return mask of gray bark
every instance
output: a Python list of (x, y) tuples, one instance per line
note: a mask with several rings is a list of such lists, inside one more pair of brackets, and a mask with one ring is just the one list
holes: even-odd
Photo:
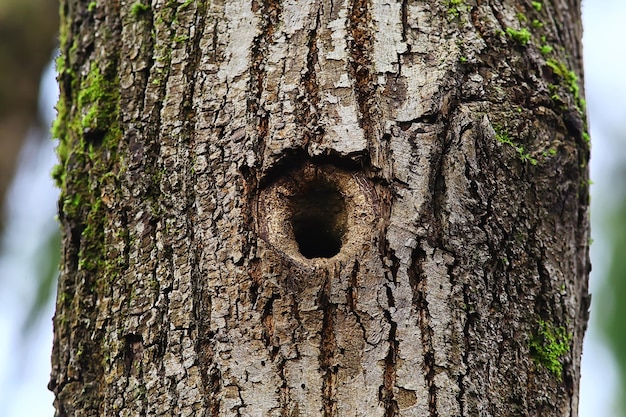
[(58, 294), (51, 384), (58, 415), (339, 416), (576, 416), (581, 346), (588, 315), (588, 146), (582, 96), (575, 75), (581, 76), (579, 3), (562, 0), (541, 3), (504, 1), (241, 1), (155, 1), (149, 6), (113, 1), (88, 4), (67, 0), (62, 5), (64, 61), (59, 76), (62, 89), (57, 132), (63, 148), (57, 178), (62, 188), (60, 216), (64, 234), (64, 258)]

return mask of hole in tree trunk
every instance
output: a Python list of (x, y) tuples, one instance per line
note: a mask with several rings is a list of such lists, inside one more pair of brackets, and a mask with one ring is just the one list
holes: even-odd
[(299, 167), (279, 172), (280, 176), (261, 189), (257, 199), (258, 234), (278, 256), (287, 258), (306, 269), (328, 268), (340, 261), (352, 259), (365, 251), (372, 250), (373, 238), (372, 233), (379, 229), (386, 214), (385, 207), (379, 205), (376, 187), (366, 176), (356, 171), (345, 171), (332, 165), (318, 165), (308, 162)]
[(314, 181), (304, 187), (300, 193), (293, 197), (291, 222), (295, 238), (301, 254), (308, 259), (317, 258), (330, 258), (338, 254), (341, 249), (343, 236), (345, 232), (347, 214), (343, 197), (336, 187), (324, 181)]

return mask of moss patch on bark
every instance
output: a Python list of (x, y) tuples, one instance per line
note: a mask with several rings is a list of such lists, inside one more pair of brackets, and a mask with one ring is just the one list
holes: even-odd
[(570, 350), (570, 344), (573, 336), (567, 332), (563, 326), (556, 327), (553, 323), (539, 319), (537, 332), (531, 337), (530, 344), (530, 351), (533, 358), (538, 365), (546, 369), (551, 373), (556, 376), (559, 381), (562, 381), (563, 366), (562, 359)]

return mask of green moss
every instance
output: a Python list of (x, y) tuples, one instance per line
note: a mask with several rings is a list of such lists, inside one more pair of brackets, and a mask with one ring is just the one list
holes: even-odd
[(544, 56), (549, 54), (552, 53), (553, 49), (553, 47), (544, 44), (540, 47), (540, 51)]
[(558, 93), (559, 89), (559, 86), (551, 83), (549, 83), (548, 86), (547, 86), (551, 96), (551, 99), (557, 101), (562, 101)]
[(82, 198), (81, 194), (70, 195), (64, 196), (63, 201), (62, 209), (65, 214), (70, 217), (76, 217), (79, 213), (81, 206)]
[(519, 12), (517, 13), (516, 14), (516, 18), (517, 18), (519, 22), (524, 23), (528, 21), (528, 20), (525, 14)]
[[(107, 172), (118, 176), (123, 168), (120, 155), (116, 150), (122, 134), (119, 119), (119, 110), (118, 51), (112, 51), (108, 56), (101, 56), (102, 48), (92, 51), (92, 39), (71, 31), (75, 19), (67, 15), (73, 13), (66, 7), (61, 7), (60, 46), (61, 55), (57, 60), (57, 68), (60, 91), (57, 106), (57, 117), (52, 127), (52, 134), (58, 142), (56, 149), (60, 162), (53, 170), (52, 175), (60, 189), (59, 204), (59, 218), (65, 238), (72, 241), (72, 247), (63, 260), (63, 272), (57, 298), (58, 313), (54, 324), (67, 329), (76, 322), (79, 306), (84, 301), (88, 291), (104, 291), (111, 286), (111, 280), (121, 273), (125, 259), (113, 246), (106, 244), (113, 226), (108, 204), (121, 198), (117, 195), (103, 200), (105, 191), (120, 189), (101, 182)], [(88, 346), (78, 346), (76, 355), (98, 360), (99, 351), (96, 340)], [(98, 33), (98, 42), (105, 44), (112, 42), (110, 27)], [(99, 12), (95, 1), (86, 0), (82, 5), (82, 12)], [(94, 317), (91, 313), (84, 313), (84, 317)], [(80, 286), (72, 284), (80, 280)]]
[(534, 166), (538, 164), (538, 160), (532, 157), (531, 157), (529, 153), (524, 151), (522, 147), (522, 149), (517, 148), (518, 154), (519, 152), (520, 160), (523, 162), (528, 162), (532, 165)]
[(462, 11), (466, 11), (468, 7), (468, 6), (464, 4), (464, 0), (449, 0), (447, 1), (448, 11), (448, 15), (451, 17), (455, 18), (459, 18)]
[(548, 59), (545, 64), (552, 69), (553, 73), (563, 80), (567, 88), (572, 94), (574, 98), (575, 104), (579, 112), (582, 113), (586, 104), (584, 99), (580, 95), (579, 79), (575, 72), (569, 70), (564, 63), (555, 59)]
[(542, 3), (537, 1), (532, 1), (531, 3), (534, 9), (539, 12), (542, 10)]
[(537, 19), (533, 19), (532, 23), (531, 21), (531, 25), (534, 29), (538, 29), (543, 27), (544, 25), (541, 21)]
[(150, 10), (150, 5), (146, 5), (140, 2), (141, 1), (136, 1), (131, 7), (131, 14), (136, 18), (148, 11)]
[(528, 162), (532, 165), (537, 165), (538, 161), (530, 155), (530, 153), (520, 144), (516, 142), (512, 139), (507, 131), (498, 125), (494, 125), (494, 129), (496, 133), (496, 137), (497, 141), (501, 143), (506, 144), (512, 147), (516, 150), (521, 161), (525, 163)]
[[(65, 188), (66, 171), (65, 167), (69, 157), (68, 130), (68, 125), (69, 113), (63, 91), (61, 91), (56, 107), (57, 115), (51, 127), (51, 138), (58, 141), (56, 152), (58, 156), (58, 163), (53, 169), (51, 175), (57, 186), (62, 190)], [(76, 83), (76, 77), (73, 71), (67, 66), (66, 54), (62, 53), (55, 60), (59, 83), (62, 87), (67, 77), (71, 80), (69, 84), (74, 88)], [(65, 14), (66, 10), (61, 7), (60, 10), (61, 24), (59, 28), (59, 38), (61, 51), (68, 51), (68, 37), (70, 21)], [(68, 54), (77, 48), (75, 41), (69, 49)]]
[[(69, 114), (65, 99), (61, 96), (56, 106), (57, 116), (52, 126), (51, 133), (53, 138), (59, 140), (57, 151), (60, 163), (64, 165), (69, 157), (69, 150), (77, 139), (83, 139), (83, 134), (98, 131), (106, 131), (117, 117), (118, 94), (117, 90), (111, 87), (111, 83), (101, 74), (97, 65), (92, 64), (86, 77), (81, 81), (74, 102), (82, 115), (78, 119)], [(72, 90), (76, 90), (76, 75), (72, 73), (58, 60), (57, 67), (60, 75), (66, 73), (72, 80)], [(59, 186), (63, 184), (62, 177), (57, 169), (56, 179)]]
[(531, 38), (531, 33), (525, 28), (519, 29), (521, 30), (517, 30), (510, 28), (506, 28), (506, 32), (508, 36), (519, 44), (524, 46), (528, 44)]
[(65, 168), (64, 164), (60, 163), (56, 163), (53, 167), (50, 174), (52, 178), (55, 182), (56, 186), (60, 188), (64, 183), (65, 179)]
[(496, 132), (496, 139), (501, 143), (510, 144), (512, 146), (513, 142), (508, 133), (501, 127), (497, 125), (494, 125), (494, 129)]
[(562, 380), (563, 365), (561, 360), (570, 350), (570, 343), (573, 335), (567, 333), (566, 329), (562, 326), (557, 327), (552, 323), (539, 319), (537, 333), (532, 335), (529, 345), (530, 349), (530, 354), (538, 365), (544, 368), (557, 377), (558, 381)]
[(585, 130), (582, 134), (583, 139), (586, 143), (590, 144), (591, 143), (591, 139), (589, 133), (586, 131)]
[(549, 148), (548, 150), (544, 151), (542, 155), (545, 157), (551, 157), (556, 155), (557, 154), (557, 150), (554, 148)]
[(97, 132), (102, 132), (102, 134), (110, 129), (117, 120), (119, 104), (119, 93), (116, 80), (111, 81), (104, 76), (96, 64), (92, 63), (86, 78), (81, 82), (81, 86), (77, 98), (77, 104), (82, 113), (80, 122), (80, 126), (85, 134)]
[(186, 8), (195, 1), (193, 0), (186, 0), (183, 4), (179, 6), (178, 10), (182, 10)]
[(546, 63), (552, 70), (555, 74), (564, 79), (567, 83), (567, 84), (572, 86), (572, 90), (577, 92), (579, 89), (577, 83), (578, 79), (576, 75), (573, 71), (569, 71), (566, 65), (562, 62), (555, 59), (548, 59)]
[[(52, 127), (52, 136), (59, 140), (57, 148), (59, 163), (54, 169), (52, 174), (61, 190), (61, 214), (67, 223), (83, 225), (78, 263), (79, 270), (99, 271), (98, 278), (107, 276), (114, 268), (107, 265), (104, 241), (104, 231), (106, 219), (106, 208), (101, 200), (101, 183), (115, 169), (117, 145), (122, 135), (119, 123), (119, 82), (115, 74), (115, 68), (111, 67), (109, 71), (102, 71), (95, 61), (89, 65), (87, 74), (81, 79), (59, 64), (58, 69), (70, 75), (71, 97), (66, 97), (66, 92), (62, 90), (57, 107), (57, 118)], [(71, 170), (66, 166), (71, 161)]]

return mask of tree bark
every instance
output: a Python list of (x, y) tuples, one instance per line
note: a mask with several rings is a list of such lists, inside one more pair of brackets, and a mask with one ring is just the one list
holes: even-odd
[(582, 340), (588, 316), (588, 141), (581, 87), (580, 3), (576, 0), (531, 1), (414, 1), (348, 0), (343, 2), (301, 1), (153, 1), (150, 5), (137, 2), (64, 0), (62, 6), (59, 119), (55, 125), (61, 163), (55, 173), (62, 190), (59, 215), (64, 236), (64, 257), (58, 291), (51, 383), (57, 415), (304, 416), (576, 416)]

